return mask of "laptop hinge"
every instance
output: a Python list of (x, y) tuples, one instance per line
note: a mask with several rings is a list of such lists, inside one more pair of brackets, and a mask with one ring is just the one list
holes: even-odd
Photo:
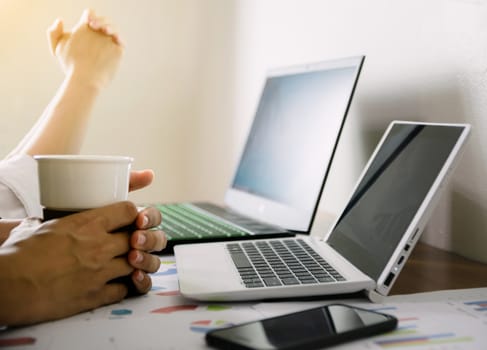
[(366, 291), (367, 296), (371, 302), (372, 301), (374, 303), (383, 303), (387, 297), (378, 293), (376, 290), (370, 290)]

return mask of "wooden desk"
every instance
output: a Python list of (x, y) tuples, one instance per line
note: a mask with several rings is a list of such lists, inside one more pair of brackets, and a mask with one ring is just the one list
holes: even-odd
[(419, 242), (416, 246), (394, 285), (390, 294), (402, 294), (433, 291), (440, 290), (487, 287), (487, 265), (467, 259), (456, 254), (444, 251), (423, 243)]

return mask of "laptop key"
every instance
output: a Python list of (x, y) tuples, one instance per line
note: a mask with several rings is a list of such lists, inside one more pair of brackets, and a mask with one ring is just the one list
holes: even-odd
[(288, 277), (286, 278), (282, 278), (282, 283), (285, 285), (293, 285), (300, 284), (300, 283), (296, 278), (292, 277)]
[(264, 287), (264, 284), (263, 283), (259, 281), (260, 282), (254, 282), (244, 283), (247, 288), (255, 288)]
[(233, 243), (227, 243), (226, 245), (231, 256), (241, 276), (242, 281), (246, 287), (250, 288), (305, 284), (331, 283), (345, 279), (322, 258), (318, 255), (303, 241), (298, 243), (293, 240), (286, 239), (279, 241), (264, 241)]
[(331, 277), (327, 276), (324, 277), (316, 277), (317, 280), (322, 283), (328, 283), (336, 281)]
[(237, 268), (246, 267), (252, 267), (252, 265), (246, 256), (242, 253), (231, 253), (232, 260), (233, 260)]
[(281, 286), (282, 284), (278, 278), (276, 277), (272, 277), (268, 278), (264, 278), (263, 280), (266, 286)]
[(243, 282), (247, 284), (248, 283), (253, 284), (262, 283), (259, 277), (257, 276), (256, 276), (252, 278), (245, 278), (244, 277)]
[(316, 283), (316, 280), (314, 279), (304, 279), (299, 281), (303, 284), (312, 284)]

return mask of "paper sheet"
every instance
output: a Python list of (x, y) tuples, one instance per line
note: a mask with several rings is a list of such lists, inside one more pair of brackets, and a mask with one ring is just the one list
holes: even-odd
[[(50, 350), (63, 349), (206, 349), (204, 335), (208, 330), (321, 305), (331, 301), (256, 303), (199, 303), (183, 298), (178, 292), (176, 263), (172, 256), (161, 257), (161, 268), (153, 276), (153, 289), (147, 295), (124, 300), (120, 303), (77, 315), (66, 319), (13, 330), (0, 331), (0, 349), (43, 349)], [(466, 290), (448, 291), (389, 297), (380, 303), (372, 303), (366, 300), (348, 299), (342, 302), (392, 314), (399, 318), (399, 328), (394, 332), (346, 344), (332, 349), (400, 349), (455, 350), (487, 348), (487, 288)]]

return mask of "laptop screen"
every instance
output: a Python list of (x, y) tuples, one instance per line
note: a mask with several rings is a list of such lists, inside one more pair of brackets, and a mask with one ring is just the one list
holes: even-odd
[(419, 225), (415, 217), (422, 216), (422, 207), (439, 174), (449, 165), (448, 160), (466, 127), (459, 125), (445, 125), (402, 123), (395, 122), (391, 128), (355, 190), (348, 204), (335, 225), (327, 241), (331, 246), (363, 272), (374, 279), (378, 279), (407, 230), (415, 230), (409, 225)]
[(232, 183), (232, 190), (247, 194), (254, 199), (259, 198), (267, 199), (256, 206), (262, 214), (267, 209), (277, 209), (275, 216), (263, 215), (264, 220), (292, 230), (305, 231), (309, 229), (348, 108), (363, 58), (362, 57), (302, 68), (270, 74), (266, 81), (251, 129)]

